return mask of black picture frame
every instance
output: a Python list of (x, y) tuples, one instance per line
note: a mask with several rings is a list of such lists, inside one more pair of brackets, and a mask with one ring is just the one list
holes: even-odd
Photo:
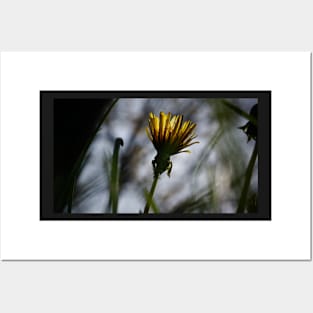
[[(40, 220), (147, 220), (230, 220), (271, 220), (271, 91), (40, 91), (40, 216)], [(53, 110), (54, 100), (59, 99), (102, 99), (104, 100), (116, 98), (258, 98), (258, 213), (208, 214), (186, 213), (180, 214), (105, 214), (82, 214), (58, 212), (54, 212), (53, 205), (53, 172), (54, 140), (53, 136), (54, 118)]]

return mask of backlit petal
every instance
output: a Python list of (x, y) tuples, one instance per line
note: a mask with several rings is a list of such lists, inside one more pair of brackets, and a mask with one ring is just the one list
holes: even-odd
[(169, 113), (160, 112), (159, 117), (151, 112), (149, 115), (148, 126), (146, 129), (147, 136), (153, 143), (158, 152), (163, 151), (171, 155), (183, 152), (189, 152), (189, 150), (183, 150), (184, 148), (199, 142), (192, 142), (196, 136), (194, 132), (196, 124), (190, 121), (183, 122), (183, 115), (172, 115), (169, 111)]

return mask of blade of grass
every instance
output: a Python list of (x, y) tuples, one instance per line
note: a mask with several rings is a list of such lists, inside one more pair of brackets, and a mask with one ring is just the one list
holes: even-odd
[(111, 154), (105, 152), (104, 154), (103, 165), (104, 174), (105, 178), (105, 182), (104, 183), (108, 191), (108, 200), (104, 207), (104, 213), (111, 213), (111, 208), (112, 206), (110, 194), (110, 179), (112, 164), (112, 155), (109, 155)]
[(75, 191), (78, 177), (82, 168), (82, 164), (86, 155), (87, 152), (94, 138), (98, 132), (101, 126), (111, 111), (112, 109), (119, 99), (120, 98), (116, 98), (104, 113), (98, 124), (86, 143), (83, 149), (74, 165), (73, 169), (69, 178), (68, 183), (65, 189), (65, 191), (68, 195), (68, 205), (67, 210), (68, 208), (68, 213), (72, 213), (72, 205)]
[(210, 154), (213, 150), (215, 146), (219, 141), (223, 135), (224, 133), (224, 129), (220, 128), (214, 133), (214, 134), (208, 142), (205, 148), (207, 150), (205, 151), (204, 151), (200, 160), (199, 161), (195, 170), (196, 174), (198, 172), (200, 167), (201, 167), (203, 162), (208, 159), (208, 158)]
[(209, 157), (214, 148), (224, 134), (224, 129), (220, 128), (219, 128), (208, 141), (205, 148), (203, 150), (201, 154), (201, 157), (194, 170), (193, 171), (192, 175), (193, 179), (192, 184), (194, 190), (195, 187), (195, 180), (198, 176), (199, 172), (202, 167), (205, 160), (208, 160)]
[(257, 126), (257, 121), (255, 117), (247, 113), (231, 103), (229, 101), (225, 100), (221, 100), (221, 102), (236, 113), (250, 121), (250, 122), (256, 126)]
[(245, 179), (243, 187), (238, 206), (237, 213), (244, 213), (245, 209), (246, 202), (249, 188), (253, 170), (257, 156), (257, 142), (255, 142), (255, 144), (249, 163), (246, 172)]
[(118, 159), (120, 146), (123, 146), (123, 142), (122, 138), (117, 138), (115, 141), (114, 149), (113, 153), (112, 162), (111, 176), (110, 185), (110, 198), (109, 202), (112, 206), (112, 214), (116, 214), (118, 210), (118, 206), (119, 186), (119, 180)]

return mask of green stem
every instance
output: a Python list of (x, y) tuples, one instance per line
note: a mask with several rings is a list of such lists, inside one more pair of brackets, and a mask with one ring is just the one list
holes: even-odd
[(112, 213), (116, 214), (118, 209), (118, 204), (119, 184), (119, 178), (118, 163), (118, 159), (120, 146), (123, 146), (123, 141), (121, 138), (117, 138), (115, 141), (113, 156), (112, 161), (111, 182), (111, 187), (110, 202), (112, 205)]
[(159, 208), (158, 207), (153, 199), (151, 199), (149, 192), (145, 189), (144, 188), (144, 193), (146, 201), (149, 201), (150, 206), (154, 214), (159, 214), (160, 212)]
[(251, 179), (253, 171), (253, 170), (257, 156), (257, 142), (255, 142), (255, 144), (249, 163), (246, 172), (245, 179), (242, 191), (239, 202), (239, 207), (238, 205), (237, 213), (244, 213), (245, 209), (246, 200), (247, 200), (248, 191), (250, 184)]
[(153, 198), (153, 197), (156, 187), (158, 181), (159, 175), (156, 175), (154, 178), (150, 191), (146, 204), (144, 210), (144, 214), (148, 214), (149, 212), (150, 204)]

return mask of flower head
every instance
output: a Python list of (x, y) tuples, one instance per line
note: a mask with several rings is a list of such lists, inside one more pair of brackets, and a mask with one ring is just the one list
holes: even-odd
[(196, 137), (194, 131), (196, 127), (196, 124), (188, 120), (188, 121), (183, 122), (183, 115), (172, 115), (169, 111), (168, 115), (161, 111), (159, 117), (152, 113), (149, 114), (149, 125), (146, 129), (147, 135), (152, 142), (157, 151), (157, 155), (153, 163), (155, 175), (161, 174), (167, 169), (169, 176), (172, 167), (169, 156), (184, 152), (190, 152), (189, 150), (185, 150), (185, 148), (199, 142), (192, 142)]

